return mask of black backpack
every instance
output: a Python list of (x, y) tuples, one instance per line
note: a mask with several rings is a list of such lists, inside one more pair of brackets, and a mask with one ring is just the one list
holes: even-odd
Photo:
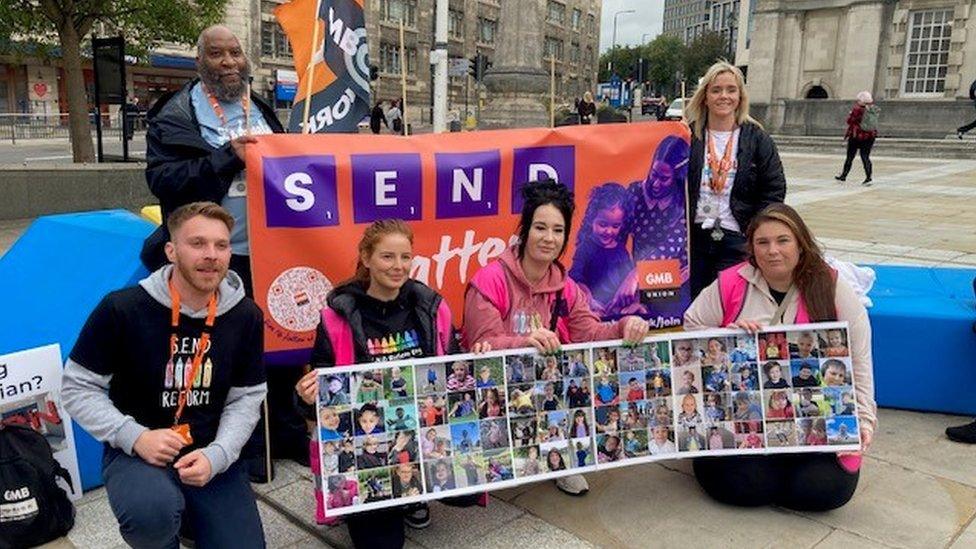
[(75, 509), (64, 490), (56, 482), (58, 477), (64, 479), (68, 486), (72, 487), (70, 475), (54, 458), (50, 445), (41, 434), (26, 426), (0, 424), (0, 549), (30, 547), (40, 545), (65, 535), (74, 525)]

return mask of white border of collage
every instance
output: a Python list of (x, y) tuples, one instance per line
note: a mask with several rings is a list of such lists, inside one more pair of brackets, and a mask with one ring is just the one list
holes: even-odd
[[(480, 493), (519, 486), (562, 477), (654, 462), (709, 456), (763, 455), (786, 454), (855, 452), (860, 451), (860, 431), (856, 429), (858, 441), (849, 445), (794, 446), (754, 449), (734, 449), (687, 451), (627, 458), (615, 462), (601, 463), (554, 472), (541, 473), (530, 478), (519, 478), (438, 492), (392, 499), (333, 509), (326, 508), (327, 516), (338, 516), (453, 497)], [(492, 351), (480, 354), (468, 353), (385, 362), (378, 362), (317, 369), (319, 376), (341, 373), (352, 373), (370, 370), (443, 363), (458, 360), (474, 360), (514, 355), (539, 354), (532, 347)], [(641, 344), (690, 339), (703, 339), (714, 336), (742, 335), (745, 331), (729, 329), (709, 329), (709, 330), (674, 332), (648, 336)], [(844, 328), (850, 338), (849, 324), (845, 321), (803, 324), (770, 326), (753, 335), (757, 342), (757, 365), (760, 361), (758, 357), (758, 334)], [(564, 345), (560, 352), (584, 350), (590, 352), (589, 358), (591, 393), (594, 376), (592, 354), (594, 348), (621, 346), (623, 340), (606, 340)], [(426, 489), (425, 460), (418, 450), (419, 465), (422, 486)], [(514, 448), (511, 443), (511, 420), (506, 409), (506, 419), (508, 426), (509, 449), (514, 470)], [(327, 502), (328, 478), (323, 469), (321, 476), (323, 499)], [(506, 407), (508, 407), (508, 374), (506, 361), (503, 369)], [(417, 390), (417, 380), (414, 376), (414, 401), (418, 411), (421, 403)], [(316, 401), (316, 427), (320, 430), (320, 401)], [(595, 417), (595, 403), (591, 396), (591, 417)], [(855, 398), (855, 420), (859, 423)], [(856, 392), (852, 375), (851, 388)], [(590, 435), (595, 447), (596, 437)], [(763, 422), (767, 420), (763, 409)], [(677, 416), (673, 414), (673, 427)], [(411, 373), (416, 376), (415, 367)], [(321, 443), (318, 448), (321, 457)], [(422, 430), (418, 427), (418, 437)]]

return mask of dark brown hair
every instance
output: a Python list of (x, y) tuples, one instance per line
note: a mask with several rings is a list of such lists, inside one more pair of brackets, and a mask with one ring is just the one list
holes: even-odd
[(757, 229), (765, 223), (774, 221), (786, 225), (794, 235), (799, 249), (798, 262), (793, 272), (793, 282), (797, 287), (806, 306), (811, 322), (832, 321), (837, 319), (835, 300), (835, 278), (831, 269), (827, 264), (810, 230), (796, 211), (786, 204), (778, 203), (767, 206), (750, 223), (746, 233), (749, 262), (758, 268), (755, 258), (753, 239)]
[(219, 205), (213, 202), (193, 202), (179, 207), (169, 215), (166, 222), (167, 228), (171, 236), (186, 222), (192, 218), (197, 216), (201, 216), (223, 222), (227, 227), (229, 232), (232, 232), (235, 222), (233, 216)]

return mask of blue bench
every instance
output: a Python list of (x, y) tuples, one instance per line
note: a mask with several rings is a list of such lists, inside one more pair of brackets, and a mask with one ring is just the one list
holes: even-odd
[(976, 269), (869, 265), (877, 272), (877, 281), (869, 295), (875, 304), (868, 310), (873, 332), (873, 351), (876, 398), (880, 406), (966, 415), (976, 415), (976, 334), (974, 328), (976, 313), (973, 285)]

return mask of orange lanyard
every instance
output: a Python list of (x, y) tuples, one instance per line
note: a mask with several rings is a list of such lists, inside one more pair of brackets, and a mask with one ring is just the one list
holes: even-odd
[(715, 146), (714, 135), (710, 130), (708, 133), (708, 163), (710, 170), (709, 186), (714, 193), (721, 194), (725, 187), (729, 173), (733, 167), (732, 152), (734, 148), (735, 127), (727, 143), (722, 159), (718, 160)]
[[(189, 371), (184, 373), (184, 382), (178, 397), (178, 405), (174, 418), (174, 425), (178, 424), (186, 404), (188, 392), (206, 353), (210, 340), (210, 331), (214, 325), (217, 307), (216, 291), (211, 295), (208, 305), (208, 313), (205, 321), (205, 325), (197, 346)], [(170, 279), (169, 286), (172, 301), (171, 318), (172, 331), (170, 341), (170, 354), (169, 361), (172, 362), (177, 349), (180, 314), (180, 295)]]
[[(201, 83), (204, 91), (214, 112), (220, 121), (222, 127), (226, 128), (226, 117), (223, 109), (219, 102), (206, 85)], [(242, 97), (242, 105), (246, 118), (249, 113), (249, 96)]]

